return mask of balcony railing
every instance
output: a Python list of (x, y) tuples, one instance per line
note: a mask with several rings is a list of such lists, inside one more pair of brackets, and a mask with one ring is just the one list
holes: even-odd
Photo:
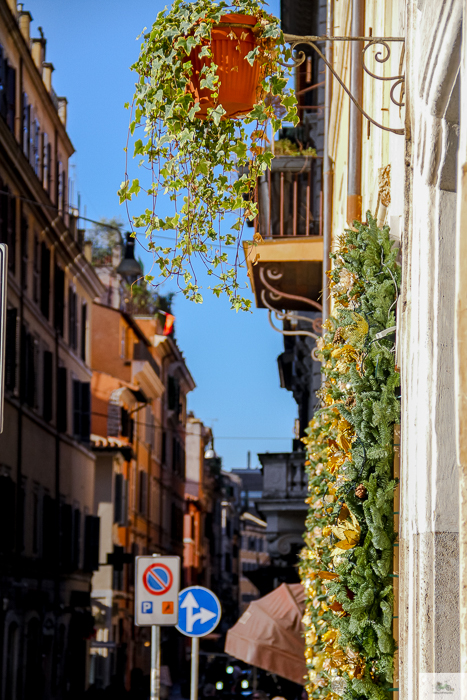
[(320, 158), (309, 156), (277, 156), (273, 159), (271, 170), (259, 178), (255, 195), (259, 210), (259, 215), (255, 221), (255, 231), (260, 233), (263, 238), (317, 236), (322, 234), (322, 211), (321, 181), (322, 162)]

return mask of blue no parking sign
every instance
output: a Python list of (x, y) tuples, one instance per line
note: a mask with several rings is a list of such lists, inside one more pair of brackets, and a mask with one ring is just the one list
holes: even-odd
[(183, 634), (190, 637), (201, 637), (207, 635), (215, 629), (221, 618), (221, 605), (216, 595), (206, 588), (197, 586), (193, 586), (182, 590), (179, 594), (179, 612), (177, 629)]

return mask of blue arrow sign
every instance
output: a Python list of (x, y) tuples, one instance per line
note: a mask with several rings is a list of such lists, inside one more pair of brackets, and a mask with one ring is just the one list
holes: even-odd
[(192, 586), (179, 592), (179, 615), (177, 629), (183, 634), (190, 637), (201, 637), (207, 635), (215, 629), (221, 618), (221, 605), (214, 593), (204, 587)]

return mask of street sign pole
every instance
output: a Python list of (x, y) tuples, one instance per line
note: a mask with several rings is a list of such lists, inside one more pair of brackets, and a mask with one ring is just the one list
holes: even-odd
[(199, 637), (192, 637), (191, 650), (191, 685), (190, 700), (198, 700), (199, 671)]
[[(150, 683), (150, 700), (160, 700), (160, 676), (161, 654), (161, 629), (159, 625), (151, 625), (151, 660)], [(152, 557), (159, 557), (158, 553), (154, 553)]]
[(161, 628), (158, 624), (151, 626), (151, 661), (150, 684), (150, 700), (160, 700), (160, 676), (161, 654)]
[(176, 628), (183, 634), (191, 638), (191, 671), (190, 700), (198, 700), (199, 672), (200, 638), (209, 634), (215, 629), (221, 619), (221, 605), (216, 595), (210, 590), (200, 586), (192, 586), (180, 591), (178, 599), (179, 619)]
[(135, 625), (140, 626), (146, 626), (151, 628), (150, 662), (150, 700), (160, 700), (161, 642), (161, 626), (167, 626), (176, 625), (178, 621), (178, 599), (180, 579), (180, 558), (176, 556), (162, 556), (157, 553), (150, 556), (136, 556), (135, 561)]

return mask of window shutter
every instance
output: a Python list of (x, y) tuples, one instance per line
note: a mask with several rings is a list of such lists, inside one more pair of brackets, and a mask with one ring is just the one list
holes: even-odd
[(16, 110), (16, 70), (10, 66), (7, 66), (7, 124), (10, 130), (14, 133)]
[(52, 420), (53, 392), (53, 356), (51, 351), (44, 351), (43, 356), (43, 419), (48, 422)]
[(72, 568), (72, 558), (73, 550), (72, 544), (73, 532), (73, 515), (72, 506), (68, 504), (62, 504), (60, 510), (60, 563), (63, 570), (69, 572)]
[(43, 558), (45, 563), (49, 565), (52, 564), (57, 554), (57, 539), (56, 524), (55, 501), (50, 495), (46, 494), (43, 500), (43, 521), (42, 526), (43, 534), (42, 538), (43, 546)]
[(32, 334), (28, 333), (26, 337), (26, 402), (30, 408), (35, 408), (37, 382), (36, 362), (37, 346), (37, 342)]
[(100, 520), (97, 516), (87, 515), (85, 518), (85, 543), (84, 556), (83, 571), (90, 572), (97, 570), (99, 567), (99, 538)]
[(54, 326), (63, 338), (64, 330), (64, 305), (65, 283), (65, 273), (59, 265), (55, 264), (54, 273)]
[(123, 488), (123, 474), (115, 474), (115, 479), (114, 506), (114, 523), (122, 523)]
[(16, 364), (17, 360), (16, 356), (17, 346), (17, 309), (12, 308), (7, 310), (6, 329), (6, 342), (5, 365), (5, 383), (6, 389), (13, 392), (16, 387)]
[(121, 428), (120, 424), (121, 418), (121, 413), (120, 406), (118, 402), (116, 403), (111, 400), (108, 405), (107, 418), (107, 436), (118, 437), (121, 433)]
[(51, 143), (47, 144), (47, 163), (46, 184), (46, 188), (50, 196), (51, 188), (51, 176), (52, 172), (51, 170), (52, 162), (52, 158)]
[(89, 442), (90, 438), (91, 400), (90, 389), (90, 382), (81, 382), (81, 437), (82, 441)]
[(81, 547), (81, 513), (79, 509), (75, 508), (73, 512), (73, 526), (72, 545), (73, 549), (72, 556), (72, 566), (73, 570), (80, 569)]
[(14, 271), (16, 262), (16, 210), (17, 202), (16, 198), (10, 197), (8, 198), (8, 228), (7, 233), (8, 255), (8, 268)]
[(81, 382), (77, 380), (73, 380), (73, 433), (74, 437), (79, 438), (81, 437)]
[(59, 432), (66, 432), (68, 427), (67, 404), (67, 371), (65, 367), (58, 367), (57, 388), (57, 428)]
[(6, 88), (6, 81), (7, 63), (5, 57), (3, 53), (3, 49), (4, 48), (0, 47), (0, 114), (5, 120), (7, 115)]
[(86, 357), (87, 323), (87, 304), (83, 301), (81, 308), (81, 333), (80, 352), (80, 356), (83, 361), (86, 362)]
[(41, 262), (40, 285), (40, 305), (41, 311), (45, 318), (49, 319), (49, 308), (50, 286), (50, 251), (44, 241), (41, 245)]

